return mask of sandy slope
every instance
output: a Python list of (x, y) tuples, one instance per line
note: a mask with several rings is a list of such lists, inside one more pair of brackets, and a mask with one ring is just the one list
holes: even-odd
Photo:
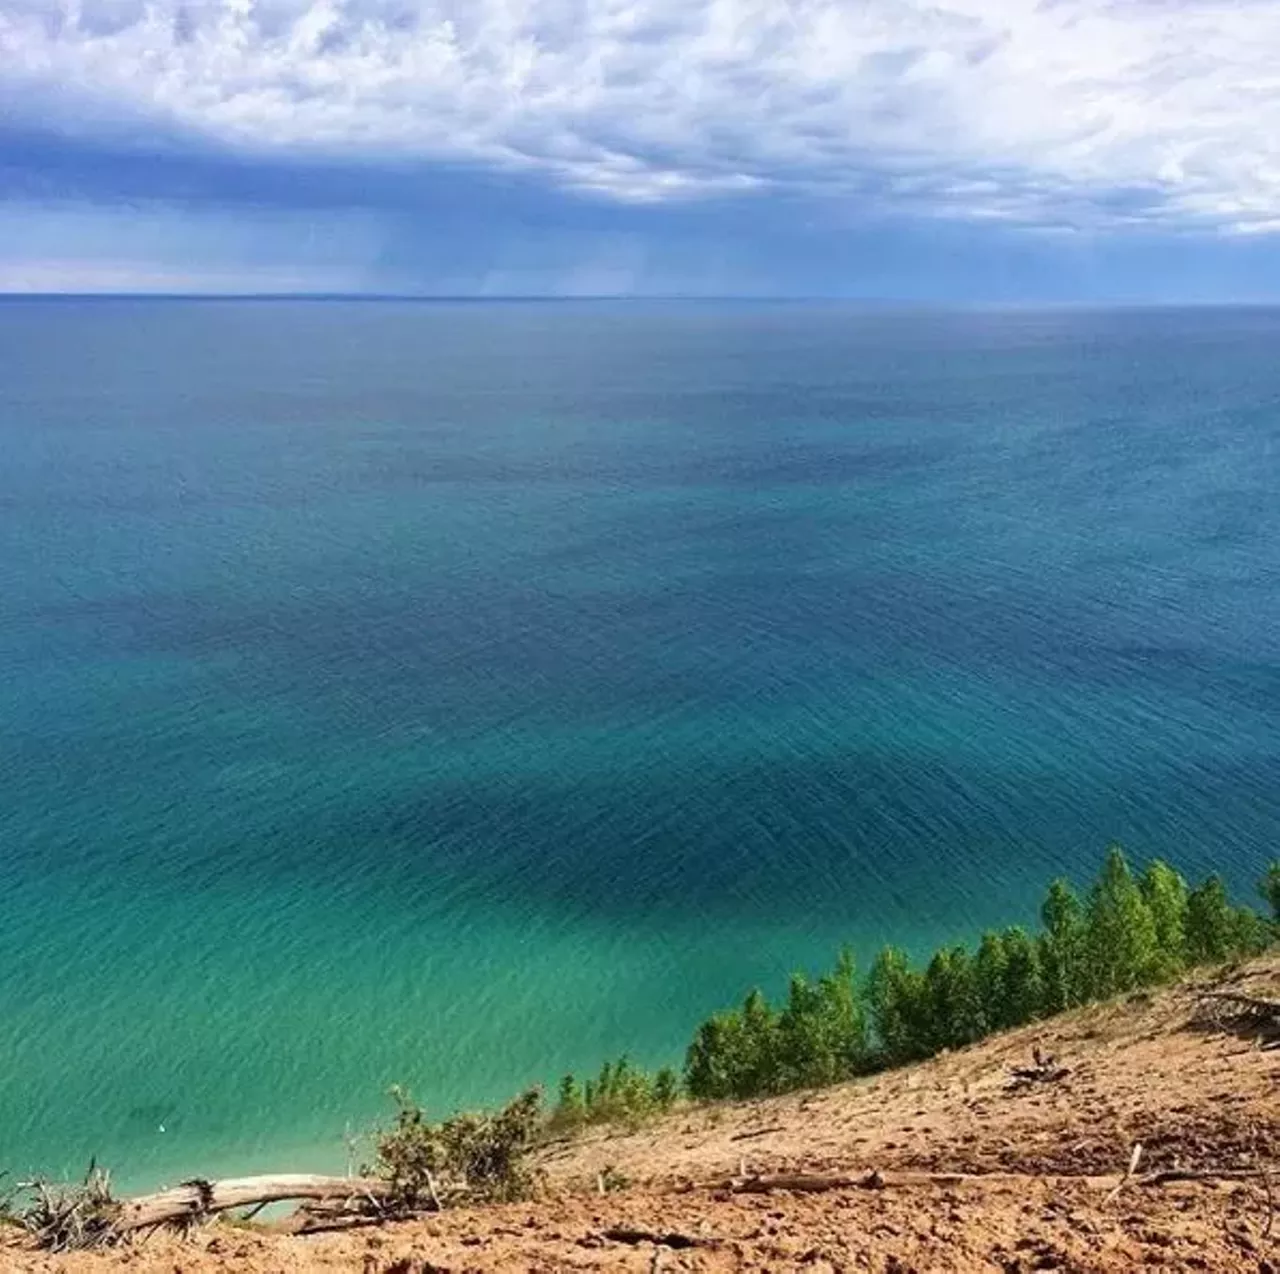
[[(354, 1270), (367, 1274), (426, 1274), (430, 1271), (687, 1270), (877, 1270), (1200, 1270), (1280, 1273), (1280, 1049), (1262, 1049), (1255, 1038), (1195, 1025), (1197, 997), (1207, 984), (1280, 998), (1280, 958), (1271, 957), (1237, 972), (1059, 1018), (913, 1068), (817, 1093), (680, 1113), (635, 1135), (598, 1135), (547, 1149), (547, 1197), (538, 1203), (456, 1213), (403, 1225), (302, 1238), (211, 1225), (185, 1240), (161, 1235), (109, 1254), (48, 1258), (13, 1247), (0, 1251), (0, 1268), (17, 1274), (129, 1270), (185, 1274)], [(874, 1169), (884, 1176), (883, 1188), (855, 1186), (819, 1193), (730, 1194), (726, 1178), (784, 1171), (861, 1174)], [(1144, 1146), (1142, 1170), (1179, 1169), (1230, 1174), (1221, 1179), (1115, 1186), (1137, 1142)], [(1058, 1081), (1010, 1087), (1010, 1069), (1029, 1062), (1034, 1045), (1053, 1055), (1069, 1073)], [(672, 1242), (624, 1241), (608, 1233), (621, 1228), (649, 1231)], [(598, 1180), (605, 1173), (626, 1186), (601, 1195)]]

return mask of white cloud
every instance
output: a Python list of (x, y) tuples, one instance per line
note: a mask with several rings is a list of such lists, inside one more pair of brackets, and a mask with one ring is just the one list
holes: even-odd
[(1280, 215), (1280, 5), (1270, 0), (582, 0), (65, 0), (59, 8), (33, 0), (0, 0), (0, 83), (9, 109), (48, 119), (132, 118), (195, 131), (228, 145), (260, 151), (457, 160), (542, 172), (563, 183), (629, 201), (656, 201), (774, 188), (830, 193), (860, 208), (890, 206), (1063, 226), (1159, 221), (1246, 230), (1273, 230)]

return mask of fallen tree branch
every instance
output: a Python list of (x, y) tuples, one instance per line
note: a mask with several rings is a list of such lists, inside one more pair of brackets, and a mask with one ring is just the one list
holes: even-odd
[(210, 1215), (242, 1207), (263, 1206), (272, 1203), (300, 1200), (327, 1202), (344, 1201), (358, 1211), (357, 1201), (376, 1206), (389, 1195), (388, 1183), (374, 1178), (354, 1178), (298, 1174), (282, 1174), (215, 1181), (193, 1180), (159, 1192), (122, 1201), (111, 1227), (118, 1235), (165, 1224), (189, 1224)]

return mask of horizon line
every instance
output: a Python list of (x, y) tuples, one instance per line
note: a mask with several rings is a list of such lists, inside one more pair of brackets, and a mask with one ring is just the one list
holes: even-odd
[(675, 303), (688, 304), (785, 304), (842, 305), (881, 309), (930, 310), (1127, 310), (1178, 309), (1280, 309), (1280, 298), (1264, 300), (1167, 300), (1029, 299), (1023, 300), (939, 299), (814, 295), (779, 293), (741, 294), (589, 294), (569, 295), (546, 293), (477, 295), (465, 293), (357, 292), (306, 292), (8, 291), (0, 290), (0, 304), (19, 302), (98, 301), (304, 302), (393, 302), (427, 304), (587, 304), (603, 302), (629, 304)]

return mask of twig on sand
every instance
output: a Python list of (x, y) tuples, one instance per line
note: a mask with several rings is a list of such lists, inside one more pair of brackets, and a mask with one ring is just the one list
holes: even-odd
[(698, 1236), (675, 1232), (660, 1232), (628, 1227), (615, 1227), (602, 1231), (601, 1237), (609, 1241), (633, 1245), (647, 1243), (674, 1249), (685, 1249), (717, 1246), (722, 1240), (708, 1236)]
[[(1120, 1181), (1106, 1197), (1104, 1204), (1109, 1204), (1117, 1198), (1123, 1189), (1134, 1176), (1142, 1158), (1143, 1148), (1142, 1143), (1134, 1143), (1128, 1165)], [(1149, 1185), (1155, 1182), (1148, 1182)]]
[(739, 1141), (753, 1139), (765, 1136), (769, 1134), (787, 1130), (785, 1125), (778, 1124), (756, 1129), (750, 1130), (733, 1134), (728, 1140)]

